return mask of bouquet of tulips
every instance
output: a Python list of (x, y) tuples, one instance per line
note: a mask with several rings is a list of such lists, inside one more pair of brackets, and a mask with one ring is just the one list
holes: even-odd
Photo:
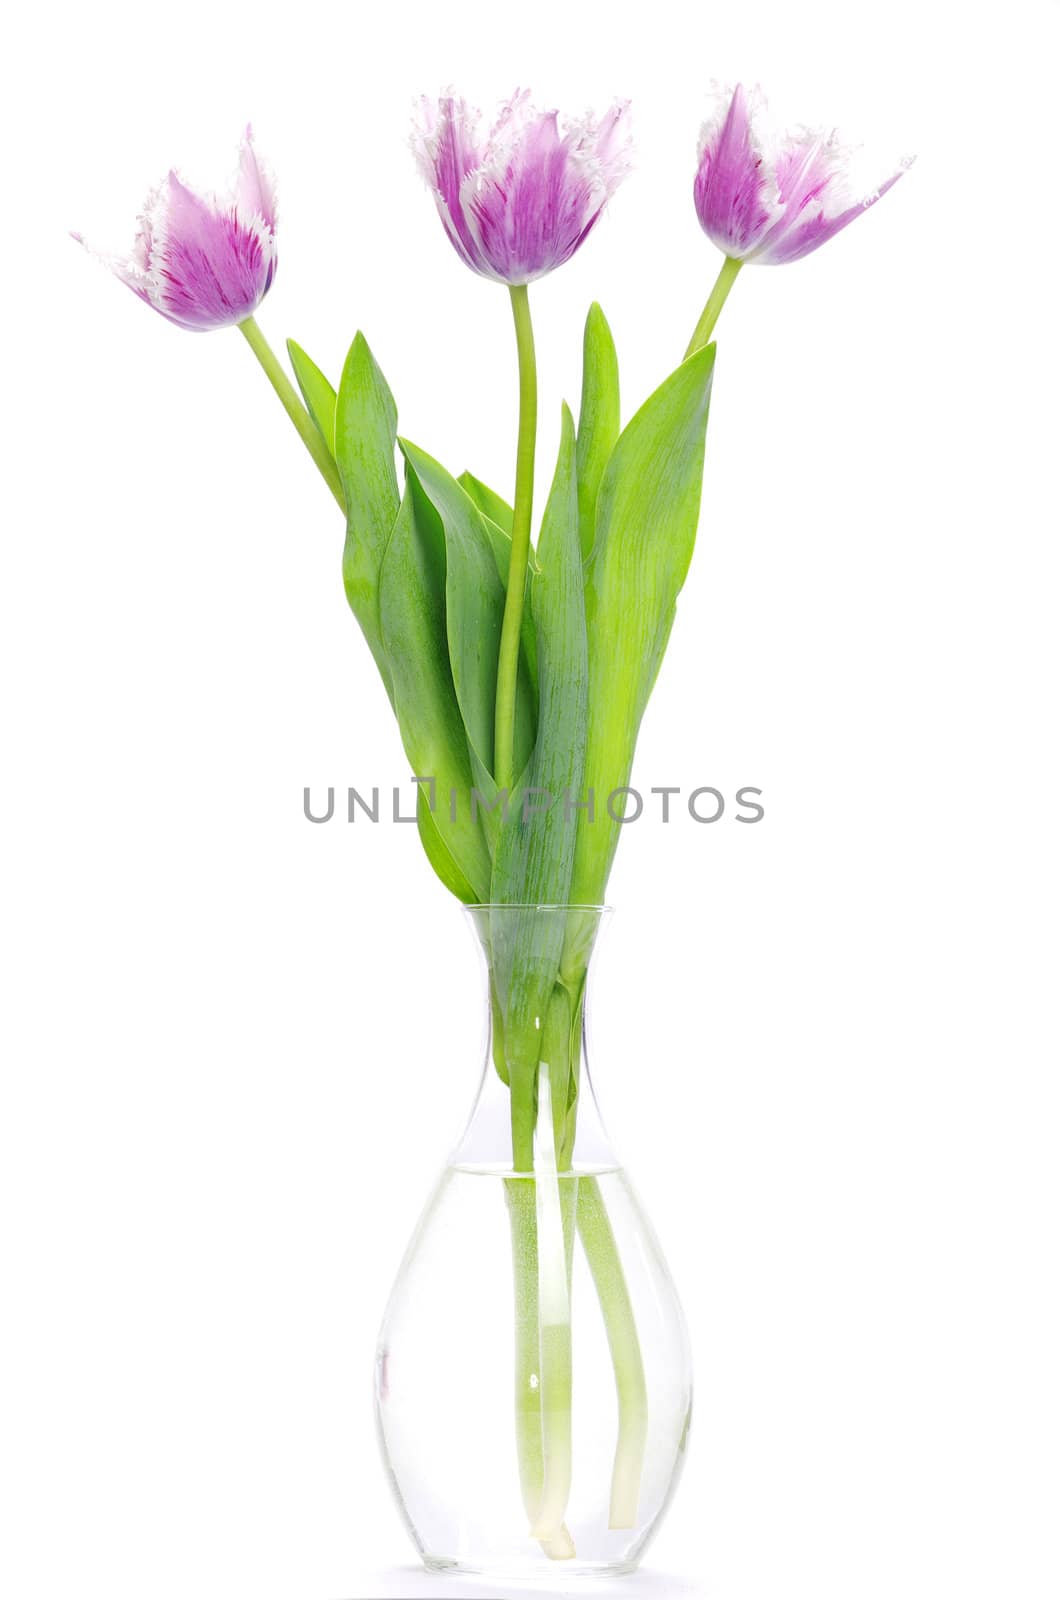
[[(602, 902), (623, 818), (638, 731), (663, 658), (697, 533), (717, 317), (743, 265), (790, 263), (820, 247), (898, 180), (900, 168), (867, 195), (850, 193), (848, 152), (834, 136), (802, 129), (779, 138), (769, 132), (760, 95), (722, 90), (702, 131), (693, 197), (702, 228), (723, 253), (721, 268), (681, 362), (622, 426), (616, 349), (602, 309), (592, 304), (585, 325), (578, 421), (564, 404), (559, 451), (535, 541), (533, 496), (539, 394), (528, 285), (566, 262), (589, 236), (630, 164), (628, 105), (616, 102), (600, 119), (564, 120), (517, 92), (487, 129), (465, 102), (448, 95), (418, 105), (412, 146), (451, 244), (466, 267), (509, 290), (518, 360), (518, 426), (511, 500), (466, 471), (456, 478), (420, 445), (399, 436), (397, 403), (363, 334), (356, 333), (336, 388), (296, 342), (287, 346), (297, 390), (254, 319), (276, 270), (275, 190), (246, 133), (234, 192), (223, 201), (194, 192), (172, 172), (146, 204), (131, 257), (109, 263), (133, 291), (170, 321), (192, 330), (240, 328), (346, 519), (342, 569), (346, 594), (389, 698), (418, 787), (418, 832), (431, 868), (462, 902), (510, 908), (571, 907), (569, 919), (497, 918), (491, 958), (495, 1069), (510, 1093), (512, 1174), (540, 1170), (542, 1128), (550, 1173), (569, 1171), (579, 1111), (578, 1040), (591, 932), (575, 910)], [(546, 1352), (543, 1328), (532, 1358), (542, 1375), (537, 1417), (522, 1420), (523, 1483), (533, 1532), (550, 1554), (570, 1555), (564, 1529), (563, 1436), (570, 1391), (562, 1338)], [(635, 1515), (643, 1418), (638, 1415), (637, 1341), (603, 1226), (587, 1230), (598, 1286), (617, 1285), (606, 1309), (620, 1397), (620, 1429), (611, 1503), (611, 1526), (630, 1526)], [(537, 1283), (517, 1279), (517, 1293), (537, 1305)], [(519, 1225), (534, 1229), (534, 1204)]]

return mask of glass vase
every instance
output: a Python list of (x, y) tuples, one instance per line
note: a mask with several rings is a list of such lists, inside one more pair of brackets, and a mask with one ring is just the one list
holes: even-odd
[(691, 1412), (690, 1356), (681, 1306), (653, 1231), (603, 1128), (586, 1054), (586, 996), (589, 964), (605, 912), (600, 908), (482, 906), (467, 911), (486, 959), (488, 1044), (481, 1085), (469, 1122), (420, 1218), (391, 1294), (381, 1329), (376, 1362), (376, 1411), (383, 1458), (406, 1526), (427, 1568), (519, 1577), (633, 1571), (667, 1507), (683, 1464)]

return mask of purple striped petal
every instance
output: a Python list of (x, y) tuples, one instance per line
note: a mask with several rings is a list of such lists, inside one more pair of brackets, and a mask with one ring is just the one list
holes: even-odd
[(807, 255), (838, 233), (893, 186), (910, 163), (907, 159), (877, 187), (858, 197), (852, 178), (855, 151), (843, 145), (836, 136), (799, 128), (777, 142), (768, 127), (765, 102), (757, 88), (750, 98), (740, 85), (704, 127), (694, 193), (699, 220), (710, 238), (730, 257), (765, 265), (786, 263)]
[(878, 187), (856, 202), (835, 209), (836, 194), (826, 192), (807, 201), (796, 214), (790, 209), (782, 229), (764, 241), (759, 255), (755, 258), (762, 264), (786, 264), (811, 253), (825, 243), (867, 210), (893, 186), (910, 163), (907, 162)]
[(239, 323), (254, 313), (271, 284), (276, 266), (274, 185), (255, 153), (249, 127), (241, 147), (238, 174), (230, 196), (220, 201), (193, 191), (173, 171), (148, 198), (131, 251), (126, 258), (102, 257), (123, 282), (168, 320), (197, 332)]
[(235, 209), (246, 224), (259, 217), (270, 231), (275, 231), (277, 218), (274, 180), (254, 150), (252, 129), (248, 124), (240, 149), (240, 163), (236, 182), (234, 200)]
[(462, 260), (480, 274), (510, 284), (524, 284), (568, 261), (588, 235), (629, 166), (628, 105), (618, 102), (602, 119), (562, 124), (556, 111), (536, 111), (525, 90), (512, 96), (485, 137), (480, 134), (478, 114), (452, 95), (444, 95), (435, 103), (423, 99), (412, 144), (449, 236)]
[(776, 184), (753, 130), (752, 117), (758, 97), (757, 90), (753, 101), (740, 84), (705, 123), (701, 133), (699, 163), (694, 185), (694, 200), (701, 225), (711, 240), (729, 256), (746, 260), (767, 229), (774, 213)]
[(412, 147), (425, 180), (434, 191), (439, 214), (454, 247), (467, 265), (478, 271), (486, 270), (462, 207), (460, 197), (463, 180), (480, 165), (478, 114), (464, 101), (447, 94), (432, 102), (424, 95), (418, 103), (418, 120), (412, 138)]

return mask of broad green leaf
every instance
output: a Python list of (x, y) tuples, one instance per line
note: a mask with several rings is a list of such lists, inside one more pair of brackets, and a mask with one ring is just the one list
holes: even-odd
[(480, 903), (481, 896), (469, 882), (456, 860), (435, 812), (431, 811), (429, 793), (425, 786), (419, 785), (417, 800), (417, 823), (422, 846), (430, 864), (445, 887), (465, 904)]
[(343, 557), (343, 576), (347, 599), (361, 627), (389, 693), (391, 689), (390, 667), (381, 641), (379, 587), (383, 558), (396, 520), (400, 500), (395, 461), (397, 413), (394, 400), (362, 334), (357, 333), (347, 357), (338, 392), (335, 417), (335, 454), (347, 506), (347, 526)]
[(574, 426), (569, 410), (564, 405), (559, 458), (544, 515), (531, 597), (539, 664), (539, 722), (528, 778), (529, 784), (553, 798), (551, 806), (524, 819), (520, 809), (514, 806), (495, 866), (492, 896), (498, 903), (565, 904), (573, 865), (575, 832), (563, 800), (579, 798), (585, 747), (588, 663), (582, 568), (579, 541)]
[(598, 493), (605, 469), (620, 433), (620, 403), (618, 361), (612, 334), (600, 305), (595, 302), (590, 307), (584, 330), (582, 392), (577, 434), (577, 465), (580, 535), (583, 557), (588, 558), (594, 545)]
[(469, 471), (460, 474), (458, 482), (483, 514), (499, 527), (511, 539), (513, 512), (511, 506), (499, 495)]
[[(506, 591), (508, 580), (511, 548), (512, 508), (504, 499), (471, 473), (466, 471), (457, 480), (478, 506), (493, 548), (499, 575)], [(531, 548), (527, 571), (525, 600), (521, 633), (521, 645), (527, 670), (534, 692), (535, 720), (536, 716), (536, 688), (537, 682), (536, 643), (530, 606), (530, 588), (536, 564), (535, 552)]]
[[(593, 904), (602, 900), (621, 825), (609, 816), (608, 799), (629, 782), (637, 735), (672, 625), (675, 605), (691, 560), (699, 516), (705, 437), (714, 361), (714, 345), (706, 346), (683, 363), (642, 406), (620, 437), (605, 470), (598, 496), (595, 545), (585, 573), (590, 692), (584, 783), (595, 804), (594, 820), (580, 816), (571, 897), (574, 902)], [(622, 814), (620, 798), (613, 807)]]
[(491, 546), (475, 503), (438, 462), (404, 438), (399, 444), (408, 466), (440, 519), (445, 543), (445, 624), (453, 684), (470, 747), (484, 773), (493, 771), (497, 660), (506, 592), (499, 579)]
[(287, 346), (290, 361), (305, 404), (313, 421), (332, 455), (335, 455), (335, 419), (337, 398), (334, 388), (323, 373), (294, 340), (288, 339)]
[[(393, 702), (406, 752), (415, 777), (434, 780), (434, 810), (428, 810), (429, 790), (422, 784), (425, 800), (418, 804), (418, 818), (425, 851), (440, 879), (466, 901), (483, 901), (488, 897), (492, 864), (480, 826), (471, 820), (469, 799), (473, 773), (466, 737), (450, 669), (446, 636), (444, 535), (439, 517), (421, 489), (417, 477), (409, 472), (406, 489), (382, 565), (379, 587), (379, 611), (382, 643), (391, 666)], [(450, 815), (449, 792), (456, 791), (456, 820)]]
[[(452, 674), (472, 756), (475, 784), (490, 806), (498, 796), (493, 776), (497, 660), (505, 597), (495, 546), (498, 539), (510, 548), (510, 539), (481, 513), (463, 487), (435, 460), (407, 440), (399, 440), (401, 449), (441, 521), (446, 551), (446, 625)], [(536, 695), (525, 661), (521, 661), (516, 700), (515, 756), (516, 770), (521, 772), (532, 750), (536, 723)], [(491, 844), (495, 839), (500, 813), (484, 809), (481, 814)]]
[[(511, 535), (480, 510), (480, 515), (491, 547), (498, 576), (506, 591), (509, 573), (512, 543)], [(529, 594), (531, 570), (528, 562), (527, 577), (527, 594)]]
[[(537, 635), (540, 691), (538, 731), (524, 794), (528, 806), (514, 805), (499, 845), (490, 895), (495, 902), (527, 907), (568, 903), (576, 839), (575, 816), (567, 803), (578, 799), (582, 787), (589, 673), (578, 513), (574, 425), (569, 410), (564, 406), (559, 459), (544, 516), (539, 547), (539, 566), (532, 588), (533, 617)], [(534, 1072), (541, 1047), (540, 1021), (547, 1013), (563, 950), (565, 931), (563, 918), (540, 919), (532, 911), (499, 913), (509, 946), (497, 973), (505, 1015), (505, 1055), (513, 1086), (513, 1115), (528, 1116), (533, 1111), (525, 1076)], [(570, 1087), (553, 1082), (558, 1116), (565, 1116)]]

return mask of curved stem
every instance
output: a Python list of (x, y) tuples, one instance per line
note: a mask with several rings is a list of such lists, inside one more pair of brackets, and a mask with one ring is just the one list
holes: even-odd
[(513, 761), (516, 691), (526, 576), (530, 546), (537, 416), (537, 378), (533, 331), (526, 285), (512, 285), (510, 293), (517, 344), (519, 369), (519, 418), (512, 534), (507, 590), (499, 649), (495, 717), (495, 779), (499, 788), (511, 788), (515, 777)]
[(636, 1527), (648, 1424), (648, 1402), (644, 1367), (633, 1309), (616, 1242), (598, 1180), (584, 1175), (578, 1184), (577, 1225), (602, 1310), (613, 1363), (619, 1411), (618, 1437), (613, 1467), (609, 1522), (611, 1529)]
[(345, 515), (345, 500), (336, 464), (320, 433), (255, 319), (251, 316), (238, 325), (273, 387), (340, 508)]
[(685, 360), (707, 344), (729, 293), (743, 263), (736, 258), (726, 257), (685, 353)]

